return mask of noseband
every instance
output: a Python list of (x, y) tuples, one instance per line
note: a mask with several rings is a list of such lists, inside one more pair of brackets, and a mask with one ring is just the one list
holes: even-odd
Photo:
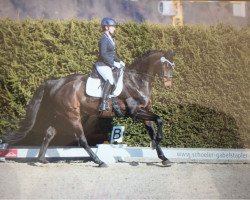
[[(160, 60), (163, 66), (164, 67), (168, 68), (170, 64), (171, 69), (173, 70), (175, 66), (174, 62), (169, 61), (169, 60), (164, 57), (161, 57)], [(166, 75), (163, 71), (163, 74), (161, 76), (162, 78), (166, 78), (167, 80), (171, 80), (172, 78), (172, 72), (171, 74), (170, 69)]]

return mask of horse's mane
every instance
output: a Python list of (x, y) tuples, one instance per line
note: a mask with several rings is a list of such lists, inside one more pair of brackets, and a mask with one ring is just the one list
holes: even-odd
[(138, 56), (137, 57), (128, 67), (131, 68), (135, 67), (137, 64), (143, 62), (144, 59), (149, 56), (156, 53), (163, 53), (166, 51), (160, 50), (149, 50), (144, 53)]

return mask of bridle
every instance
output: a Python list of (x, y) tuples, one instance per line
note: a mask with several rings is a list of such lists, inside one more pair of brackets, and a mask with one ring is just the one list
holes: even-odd
[[(170, 66), (172, 69), (172, 71), (175, 67), (175, 63), (170, 61), (164, 57), (161, 57), (160, 60), (162, 64), (162, 67), (168, 68), (169, 66), (170, 64)], [(169, 70), (167, 74), (166, 75), (163, 71), (163, 75), (162, 73), (161, 77), (166, 79), (170, 81), (172, 78), (172, 74), (170, 70)]]
[(169, 60), (164, 57), (161, 57), (160, 59), (161, 63), (165, 63), (166, 62), (171, 65), (171, 66), (174, 70), (175, 64), (174, 62), (170, 62)]
[[(172, 71), (175, 67), (175, 63), (170, 61), (164, 57), (161, 57), (160, 60), (161, 64), (162, 62), (162, 67), (168, 68), (169, 66), (170, 64), (170, 66), (172, 69)], [(147, 77), (151, 78), (156, 76), (154, 74), (150, 74), (141, 72), (136, 72), (138, 71), (132, 69), (130, 70), (129, 71), (139, 75), (144, 75), (142, 76)], [(172, 73), (168, 72), (166, 75), (164, 72), (160, 75), (159, 76), (159, 77), (167, 80), (167, 81), (171, 81), (172, 77)]]

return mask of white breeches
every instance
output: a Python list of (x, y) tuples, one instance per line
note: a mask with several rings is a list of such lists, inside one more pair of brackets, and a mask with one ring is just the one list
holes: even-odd
[[(112, 86), (113, 84), (114, 86), (114, 79), (112, 69), (108, 66), (96, 66), (96, 68), (98, 72), (106, 82), (108, 80)], [(114, 62), (114, 66), (118, 68), (123, 67), (119, 62)], [(122, 72), (120, 75), (120, 76), (123, 75), (123, 69)]]
[(112, 86), (114, 84), (114, 80), (112, 70), (109, 66), (97, 66), (96, 68), (98, 72), (102, 77), (105, 81), (109, 81)]

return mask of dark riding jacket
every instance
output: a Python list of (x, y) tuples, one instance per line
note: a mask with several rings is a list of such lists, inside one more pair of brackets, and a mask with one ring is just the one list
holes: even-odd
[[(99, 42), (99, 55), (98, 62), (101, 62), (108, 66), (112, 68), (114, 67), (114, 61), (119, 62), (120, 62), (120, 60), (117, 55), (115, 49), (115, 43), (113, 42), (112, 41), (106, 33), (104, 33), (101, 38)], [(101, 65), (101, 63), (98, 64)]]

